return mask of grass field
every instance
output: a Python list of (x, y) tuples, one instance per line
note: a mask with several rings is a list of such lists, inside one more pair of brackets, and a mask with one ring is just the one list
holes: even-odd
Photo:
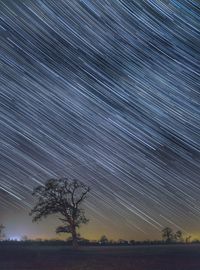
[(20, 245), (0, 245), (0, 269), (3, 270), (127, 270), (196, 270), (200, 270), (200, 245), (178, 245), (146, 246), (113, 247), (81, 247), (80, 250), (74, 251), (70, 247), (47, 246), (25, 246), (18, 244)]

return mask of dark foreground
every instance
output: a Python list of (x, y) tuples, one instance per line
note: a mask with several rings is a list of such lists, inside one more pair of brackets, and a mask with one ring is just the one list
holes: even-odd
[(192, 245), (146, 246), (112, 247), (81, 247), (79, 251), (74, 251), (67, 247), (43, 246), (25, 246), (19, 245), (15, 246), (9, 245), (6, 246), (0, 245), (0, 269), (3, 270), (200, 270), (200, 245)]

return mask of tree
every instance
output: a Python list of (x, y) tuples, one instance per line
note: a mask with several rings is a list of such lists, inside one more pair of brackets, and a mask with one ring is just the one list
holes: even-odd
[(190, 243), (191, 239), (192, 236), (190, 235), (186, 237), (185, 241), (187, 244)]
[(167, 243), (171, 243), (173, 241), (174, 237), (173, 230), (169, 227), (165, 227), (162, 231), (162, 236), (163, 240)]
[(24, 242), (28, 241), (28, 236), (27, 235), (23, 235), (21, 238), (21, 241), (25, 241)]
[(56, 230), (57, 233), (70, 233), (72, 236), (72, 242), (74, 248), (78, 247), (77, 234), (77, 228), (79, 228), (81, 224), (86, 224), (89, 220), (85, 216), (84, 210), (81, 207), (81, 205), (86, 198), (90, 188), (80, 181), (76, 180), (70, 180), (66, 178), (62, 178), (58, 179), (51, 179), (47, 181), (44, 185), (41, 185), (34, 189), (33, 194), (38, 200), (34, 208), (31, 210), (30, 215), (33, 215), (33, 223), (52, 214), (60, 214), (59, 220), (63, 222), (63, 226), (59, 226)]
[(183, 234), (181, 230), (179, 230), (175, 233), (174, 237), (177, 242), (183, 242)]
[(4, 239), (5, 235), (4, 235), (3, 231), (5, 228), (5, 226), (1, 224), (0, 225), (0, 241)]
[(102, 235), (100, 238), (99, 242), (101, 243), (99, 244), (108, 244), (109, 240), (108, 239), (105, 235)]

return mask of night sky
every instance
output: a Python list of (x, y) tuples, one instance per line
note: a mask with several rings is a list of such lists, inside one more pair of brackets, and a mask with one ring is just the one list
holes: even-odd
[(90, 239), (98, 239), (103, 233), (113, 239), (159, 239), (164, 226), (168, 226), (200, 238), (200, 69), (200, 2), (189, 0), (44, 0), (0, 0), (0, 7), (0, 160), (0, 223), (5, 224), (7, 237), (15, 238), (24, 235), (31, 237), (55, 237), (56, 217), (52, 217), (39, 224), (32, 224), (29, 212), (34, 203), (31, 193), (33, 188), (52, 177), (63, 177), (76, 178), (91, 186), (92, 191), (84, 206), (91, 223), (82, 227), (81, 234)]

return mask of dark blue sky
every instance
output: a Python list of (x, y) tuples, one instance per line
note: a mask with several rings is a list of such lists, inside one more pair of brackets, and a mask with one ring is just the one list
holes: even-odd
[(104, 0), (100, 1), (84, 0), (59, 1), (51, 0), (5, 0), (0, 2), (0, 29), (1, 33), (0, 76), (0, 212), (1, 222), (7, 226), (7, 236), (27, 234), (31, 236), (52, 236), (55, 225), (54, 219), (40, 225), (32, 224), (28, 213), (33, 204), (31, 189), (51, 177), (65, 176), (79, 179), (92, 187), (91, 195), (85, 205), (90, 222), (82, 232), (87, 238), (98, 238), (102, 233), (114, 238), (122, 237), (135, 239), (158, 238), (163, 226), (172, 226), (175, 230), (180, 229), (197, 237), (199, 229), (200, 215), (200, 37), (200, 1), (147, 0), (143, 1)]

